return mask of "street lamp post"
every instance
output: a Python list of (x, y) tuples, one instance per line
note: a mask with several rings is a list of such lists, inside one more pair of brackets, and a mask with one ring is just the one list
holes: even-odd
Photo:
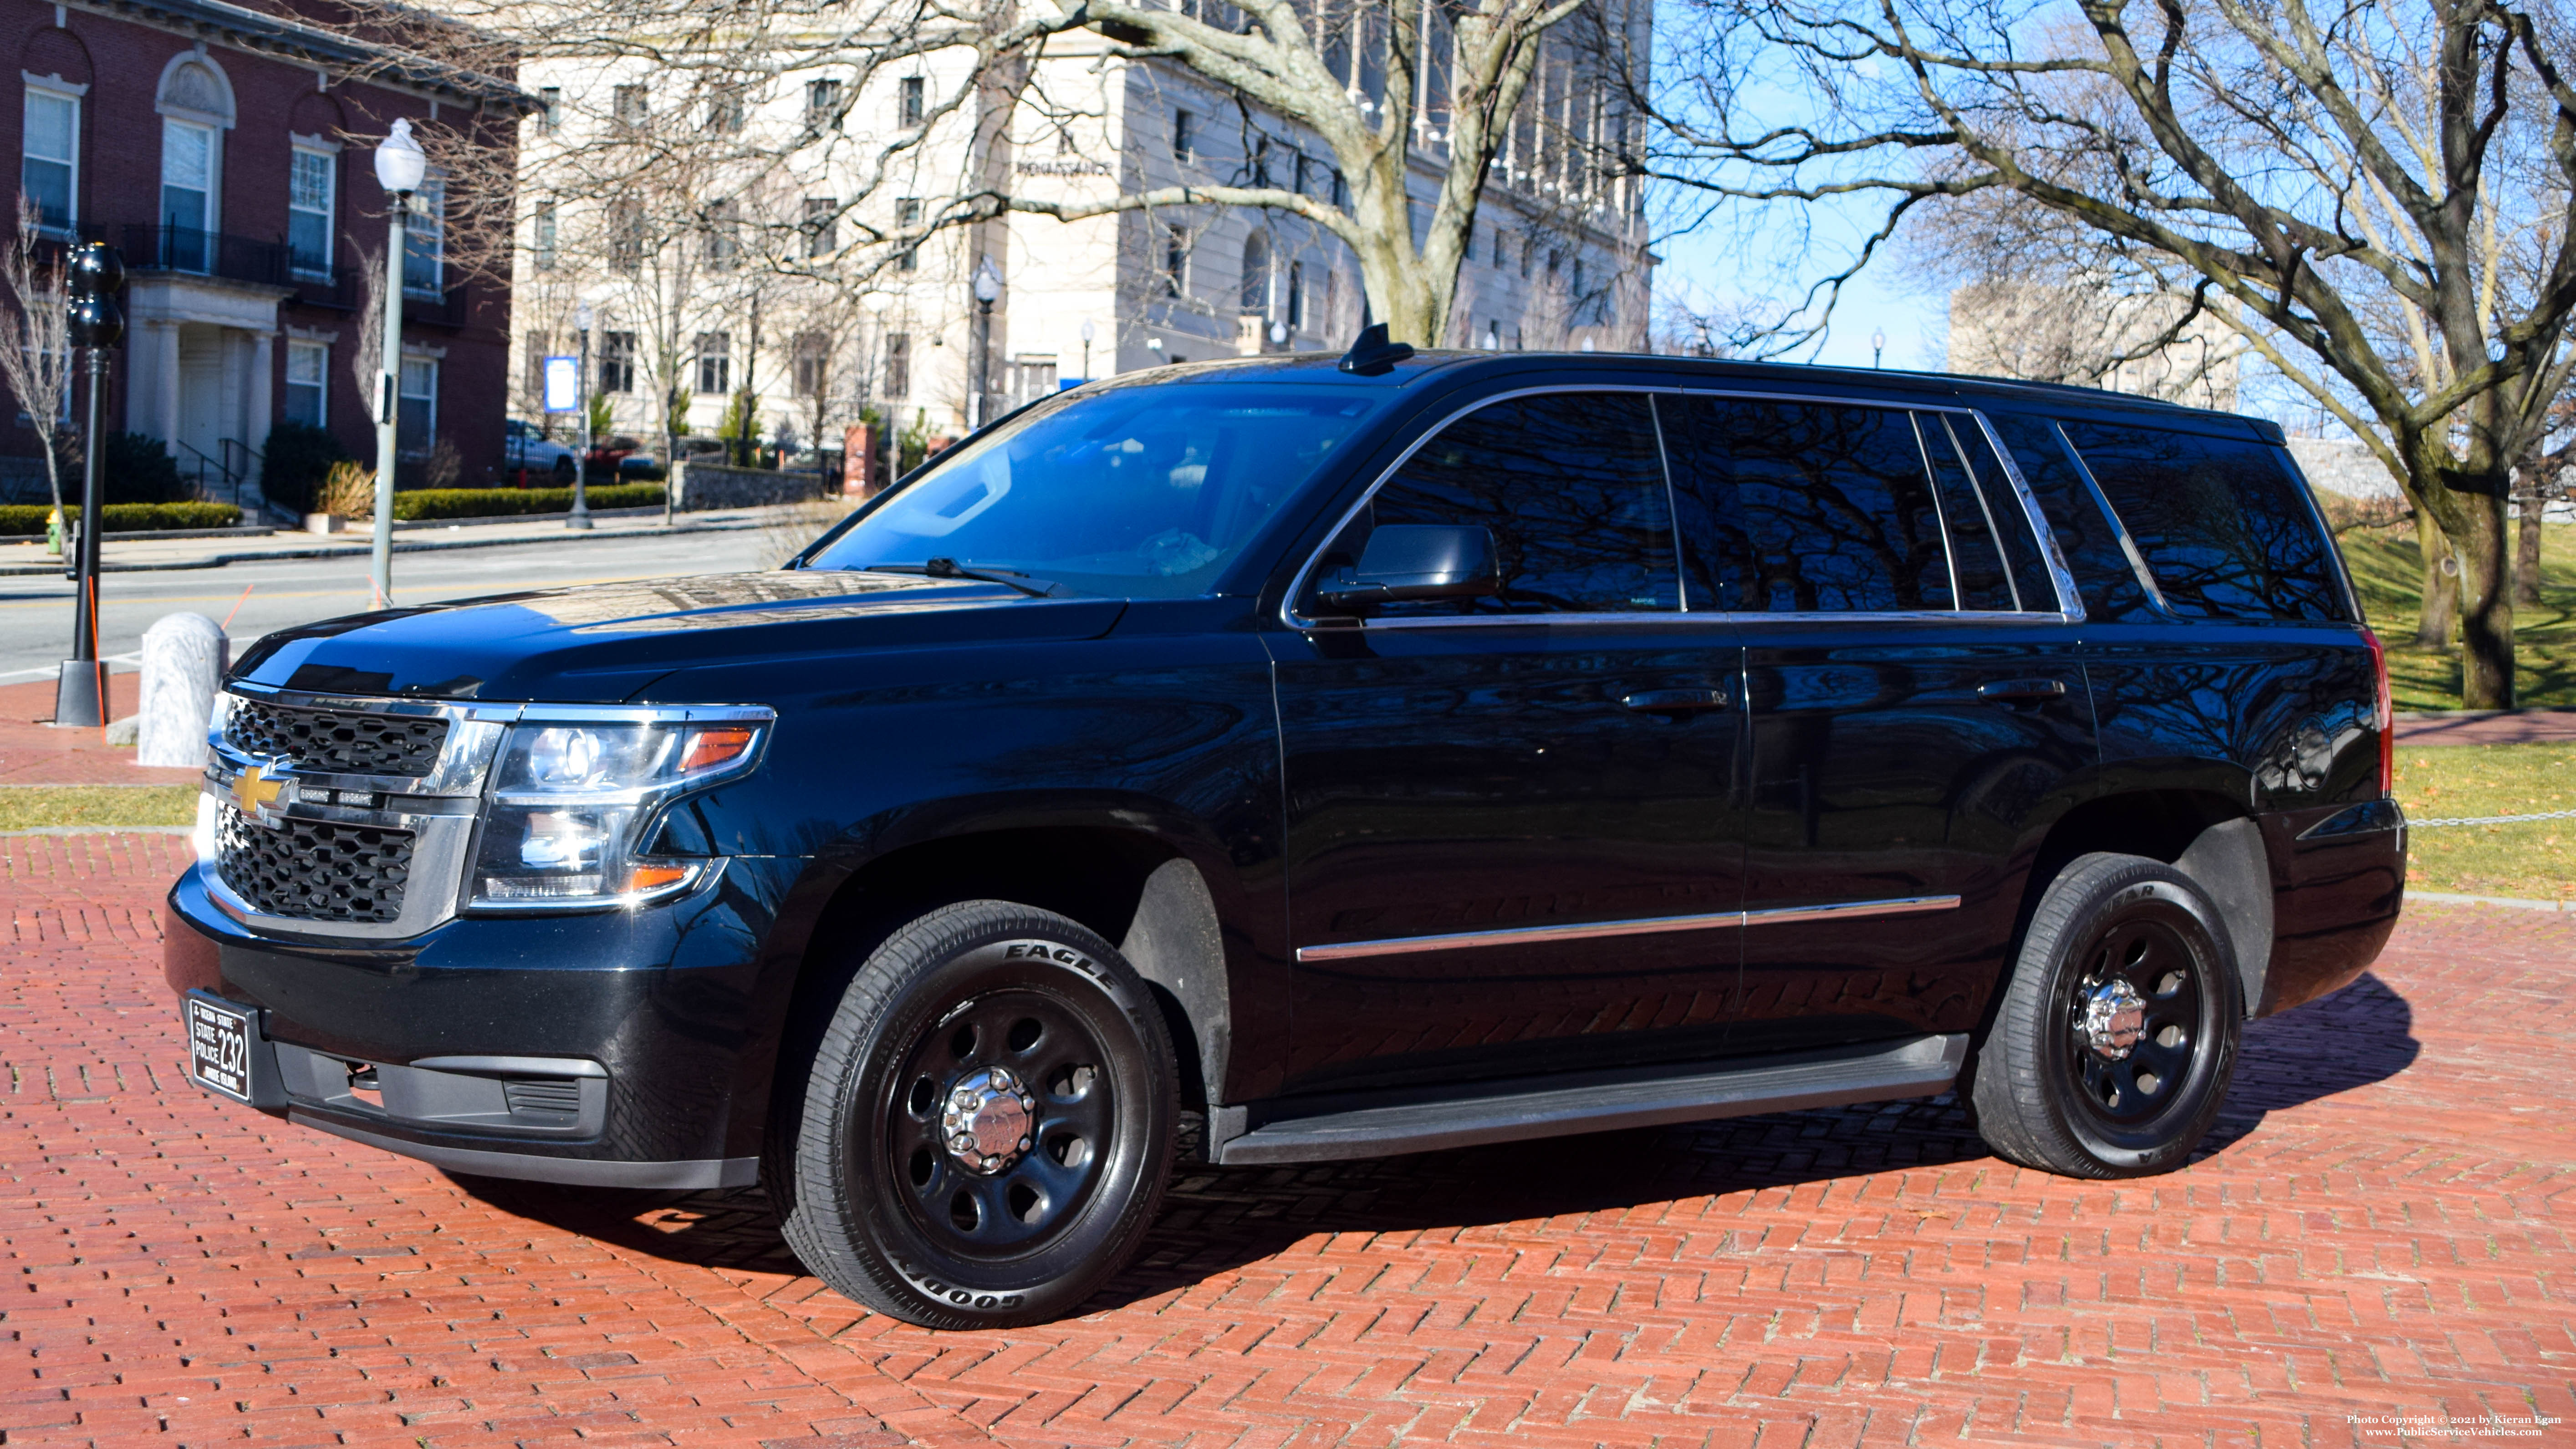
[(1871, 341), (1873, 348), (1873, 369), (1882, 367), (1884, 346), (1887, 340), (1883, 329), (1874, 330)]
[(371, 571), (376, 607), (391, 606), (390, 563), (393, 499), (396, 465), (402, 309), (407, 267), (406, 219), (410, 200), (425, 180), (428, 159), (412, 136), (408, 119), (397, 118), (374, 154), (374, 169), (381, 186), (391, 197), (377, 405), (377, 459)]
[[(887, 467), (883, 484), (875, 491), (867, 487), (866, 471), (874, 461), (872, 457), (861, 461), (861, 485), (863, 493), (871, 493), (891, 484), (898, 458), (894, 450), (894, 400), (890, 388), (879, 387), (879, 429), (885, 434)], [(876, 370), (880, 378), (886, 378), (891, 359), (891, 337), (885, 332), (884, 317), (895, 300), (892, 294), (877, 289), (861, 293), (860, 304), (877, 325), (878, 335), (877, 346), (884, 351), (886, 365)]]
[(979, 263), (972, 280), (972, 292), (978, 306), (978, 320), (975, 395), (975, 415), (971, 422), (972, 428), (979, 428), (989, 422), (991, 414), (991, 318), (993, 306), (1001, 294), (1002, 278), (988, 254)]
[(1092, 346), (1096, 334), (1094, 322), (1087, 319), (1080, 325), (1080, 337), (1083, 348), (1083, 374), (1082, 381), (1086, 383), (1091, 380), (1090, 358)]
[(54, 723), (66, 726), (94, 726), (106, 724), (108, 705), (104, 666), (97, 654), (97, 625), (104, 482), (101, 413), (107, 350), (120, 341), (125, 323), (112, 295), (123, 285), (124, 271), (119, 253), (102, 243), (90, 242), (75, 251), (66, 276), (69, 344), (87, 349), (88, 397), (83, 443), (84, 469), (77, 561), (76, 610), (72, 657), (60, 667)]
[(578, 363), (581, 449), (576, 464), (572, 503), (565, 523), (568, 529), (589, 530), (594, 526), (586, 501), (586, 475), (593, 446), (590, 395), (590, 360), (591, 334), (595, 317), (590, 304), (582, 303), (576, 309), (575, 322), (579, 334)]

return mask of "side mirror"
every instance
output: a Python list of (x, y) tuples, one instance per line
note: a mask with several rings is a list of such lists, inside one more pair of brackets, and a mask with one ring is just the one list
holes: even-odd
[(1492, 532), (1481, 525), (1389, 525), (1374, 528), (1357, 565), (1323, 581), (1316, 596), (1318, 606), (1341, 613), (1372, 605), (1411, 600), (1486, 597), (1502, 592)]

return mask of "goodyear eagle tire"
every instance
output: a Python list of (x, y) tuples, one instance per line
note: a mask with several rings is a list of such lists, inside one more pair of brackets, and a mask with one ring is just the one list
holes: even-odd
[(998, 901), (968, 901), (931, 912), (894, 931), (854, 975), (816, 1049), (790, 1151), (775, 1156), (785, 1238), (808, 1268), (850, 1298), (909, 1322), (932, 1328), (1001, 1327), (1067, 1315), (1130, 1257), (1157, 1211), (1173, 1159), (1178, 1077), (1166, 1028), (1149, 990), (1105, 940), (1054, 912)]

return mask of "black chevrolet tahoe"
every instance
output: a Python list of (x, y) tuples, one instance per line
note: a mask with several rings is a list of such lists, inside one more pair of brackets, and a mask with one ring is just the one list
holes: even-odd
[(2001, 1157), (2088, 1179), (2180, 1166), (2219, 1112), (2245, 1022), (2336, 990), (2372, 962), (2400, 912), (2405, 856), (2384, 662), (2309, 493), (2271, 424), (2093, 392), (1956, 378), (1614, 355), (1392, 353), (1171, 366), (1072, 389), (1004, 418), (870, 502), (779, 570), (550, 590), (362, 615), (267, 636), (232, 672), (214, 718), (195, 865), (174, 886), (166, 962), (199, 1085), (295, 1123), (462, 1173), (614, 1188), (766, 1187), (801, 1260), (851, 1298), (916, 1324), (993, 1327), (1069, 1313), (1136, 1247), (1184, 1150), (1219, 1165), (1303, 1163), (1957, 1091)]

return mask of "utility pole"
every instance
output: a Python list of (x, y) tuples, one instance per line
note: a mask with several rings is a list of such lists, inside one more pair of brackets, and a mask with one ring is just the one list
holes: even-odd
[(578, 395), (580, 402), (581, 449), (577, 462), (572, 503), (566, 521), (568, 529), (587, 530), (595, 527), (586, 504), (586, 475), (593, 449), (591, 391), (591, 337), (595, 316), (591, 306), (586, 302), (577, 305), (575, 320), (579, 334)]
[(100, 726), (107, 723), (108, 697), (104, 664), (97, 654), (97, 640), (103, 518), (103, 439), (100, 430), (107, 350), (120, 341), (125, 323), (112, 295), (124, 285), (124, 267), (116, 249), (93, 241), (77, 249), (67, 270), (69, 343), (87, 350), (88, 397), (84, 437), (84, 477), (77, 551), (76, 608), (72, 658), (60, 666), (54, 723), (59, 726)]

